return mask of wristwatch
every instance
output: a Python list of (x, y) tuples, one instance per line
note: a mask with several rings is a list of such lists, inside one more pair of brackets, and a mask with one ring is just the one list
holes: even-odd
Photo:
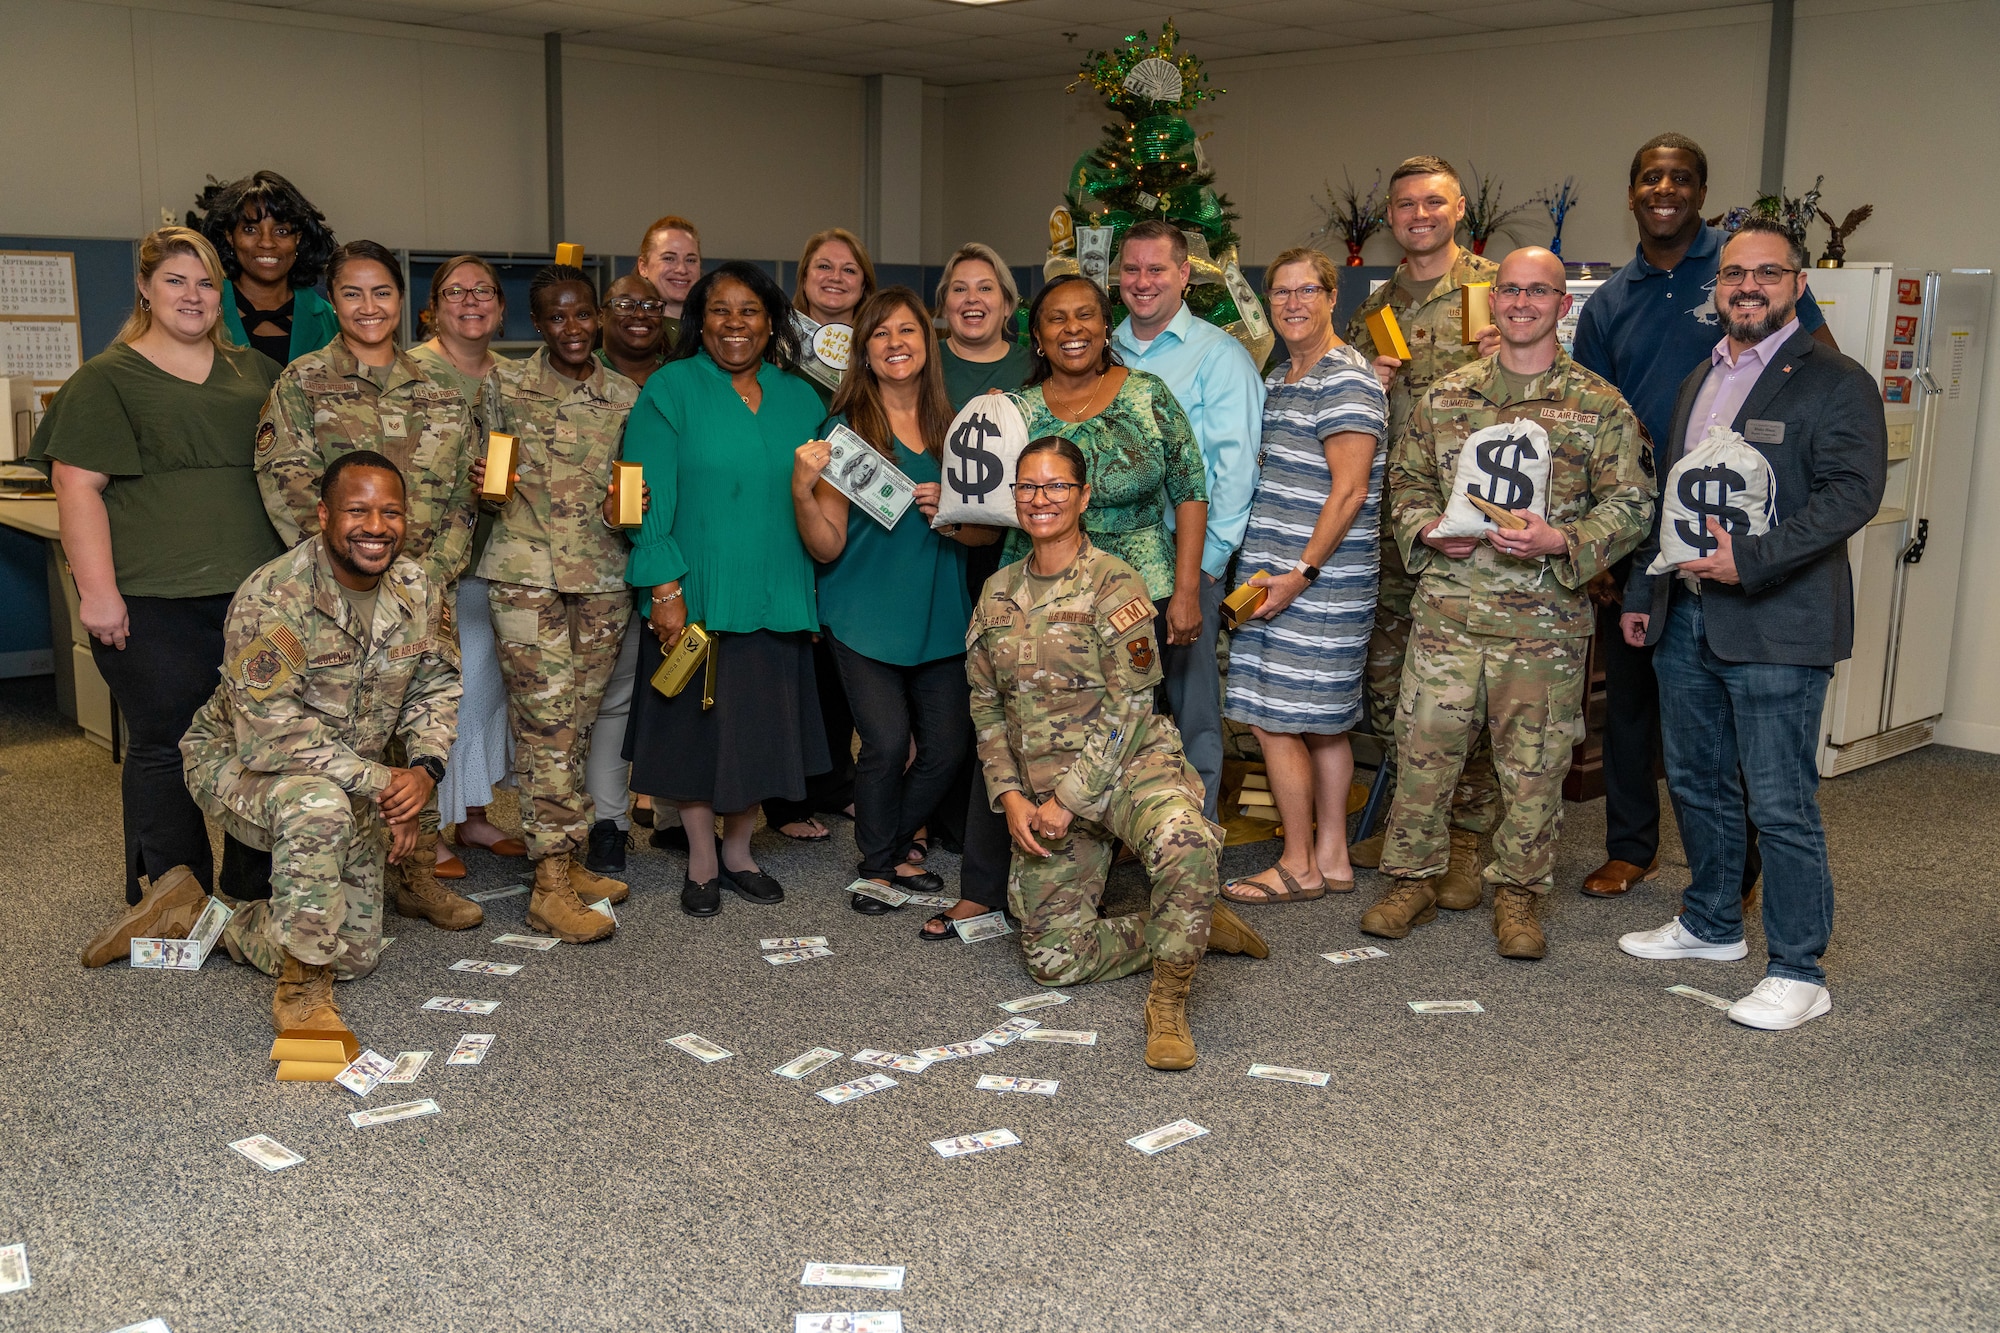
[(445, 765), (443, 761), (435, 756), (423, 756), (412, 759), (411, 767), (420, 768), (427, 772), (432, 778), (434, 784), (441, 782), (445, 772)]
[(1292, 572), (1301, 575), (1308, 584), (1315, 582), (1322, 572), (1322, 567), (1308, 564), (1301, 559)]

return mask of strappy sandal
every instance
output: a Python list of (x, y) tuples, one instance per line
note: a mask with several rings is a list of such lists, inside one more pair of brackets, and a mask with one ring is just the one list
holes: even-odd
[[(950, 941), (958, 937), (948, 910), (937, 913), (920, 927), (918, 935), (921, 940), (932, 942)], [(942, 922), (945, 926), (943, 933), (932, 933), (927, 928), (930, 924)]]
[[(1310, 891), (1306, 889), (1280, 864), (1275, 864), (1260, 874), (1275, 872), (1284, 887), (1280, 890), (1273, 890), (1253, 876), (1240, 881), (1232, 881), (1223, 888), (1221, 896), (1233, 904), (1253, 906), (1280, 903), (1312, 901), (1324, 896), (1328, 889), (1324, 882)], [(1253, 898), (1240, 896), (1230, 891), (1239, 884), (1253, 884), (1262, 896)]]

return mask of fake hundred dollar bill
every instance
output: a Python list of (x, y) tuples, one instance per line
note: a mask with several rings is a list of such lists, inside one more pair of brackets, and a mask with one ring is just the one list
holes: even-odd
[(835, 424), (828, 435), (832, 453), (821, 477), (886, 529), (892, 529), (911, 503), (914, 485), (895, 465), (844, 424)]
[(18, 1291), (31, 1287), (31, 1280), (23, 1242), (0, 1247), (0, 1293)]
[(885, 1290), (900, 1290), (903, 1286), (905, 1266), (856, 1265), (808, 1263), (801, 1279), (801, 1285), (852, 1287)]
[(793, 1333), (905, 1333), (900, 1311), (873, 1311), (869, 1312), (806, 1312), (795, 1314)]
[(141, 969), (198, 970), (204, 960), (204, 952), (199, 942), (192, 939), (160, 939), (135, 937), (129, 943), (129, 961), (131, 967)]
[(306, 1158), (265, 1135), (257, 1135), (231, 1142), (228, 1146), (268, 1172), (275, 1172), (303, 1163)]
[(441, 1109), (432, 1098), (415, 1101), (385, 1106), (348, 1114), (349, 1123), (357, 1128), (370, 1127), (402, 1120), (440, 1113)]
[(1126, 1140), (1127, 1144), (1146, 1155), (1155, 1155), (1177, 1145), (1207, 1134), (1208, 1130), (1189, 1120), (1183, 1119)]
[(1007, 1146), (1018, 1145), (1021, 1141), (1018, 1135), (1009, 1129), (998, 1129), (933, 1141), (929, 1144), (940, 1157), (948, 1159)]

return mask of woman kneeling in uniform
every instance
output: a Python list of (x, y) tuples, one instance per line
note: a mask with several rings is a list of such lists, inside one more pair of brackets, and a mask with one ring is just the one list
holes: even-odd
[[(1021, 925), (1029, 972), (1044, 986), (1121, 978), (1151, 966), (1154, 978), (1146, 1009), (1146, 1062), (1154, 1068), (1185, 1069), (1196, 1059), (1184, 1006), (1196, 966), (1206, 948), (1266, 957), (1266, 943), (1218, 901), (1220, 832), (1203, 817), (1200, 781), (1186, 762), (1174, 724), (1154, 714), (1154, 692), (1161, 679), (1155, 608), (1137, 571), (1091, 544), (1080, 528), (1090, 497), (1085, 456), (1068, 440), (1045, 436), (1022, 450), (1014, 488), (1018, 519), (1034, 545), (1031, 554), (988, 579), (969, 627), (967, 669), (980, 758), (993, 807), (1005, 815), (1015, 847), (1009, 901)], [(1152, 885), (1152, 912), (1107, 918), (1097, 916), (1116, 839), (1136, 849)]]

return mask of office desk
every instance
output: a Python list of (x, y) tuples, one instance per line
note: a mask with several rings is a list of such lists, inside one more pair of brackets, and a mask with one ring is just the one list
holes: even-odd
[(79, 598), (61, 544), (56, 500), (50, 499), (0, 499), (0, 523), (44, 540), (48, 550), (49, 603), (52, 621), (56, 620), (55, 607), (64, 607), (68, 637), (57, 626), (52, 653), (59, 711), (76, 721), (90, 739), (112, 752), (114, 759), (123, 753), (117, 715), (107, 686), (98, 672), (91, 654), (89, 634), (81, 626)]

